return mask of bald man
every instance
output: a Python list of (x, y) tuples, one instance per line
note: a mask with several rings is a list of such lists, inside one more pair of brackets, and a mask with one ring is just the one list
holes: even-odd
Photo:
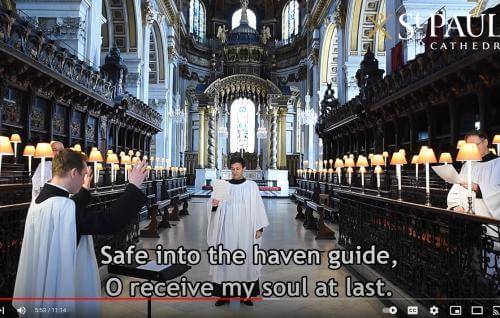
[[(41, 181), (41, 165), (38, 166), (32, 178), (32, 200), (36, 199), (40, 192), (44, 184), (48, 181), (52, 179), (52, 161), (47, 161), (46, 159), (45, 164), (43, 184)], [(64, 145), (58, 141), (51, 142), (51, 146), (53, 153), (54, 158), (61, 151), (64, 149)]]

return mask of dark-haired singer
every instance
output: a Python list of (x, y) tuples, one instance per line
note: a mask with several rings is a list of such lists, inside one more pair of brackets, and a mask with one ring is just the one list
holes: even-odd
[[(129, 183), (121, 197), (114, 203), (109, 212), (99, 213), (85, 210), (90, 198), (89, 188), (92, 177), (86, 163), (87, 159), (85, 155), (66, 148), (54, 158), (52, 164), (52, 180), (45, 184), (37, 198), (32, 202), (27, 215), (13, 298), (39, 298), (35, 301), (31, 300), (27, 301), (14, 299), (13, 306), (17, 308), (24, 307), (28, 310), (23, 317), (52, 317), (101, 317), (99, 301), (87, 302), (71, 300), (58, 300), (57, 298), (101, 297), (100, 279), (93, 245), (92, 234), (113, 234), (136, 220), (138, 213), (147, 200), (140, 187), (146, 176), (146, 161), (135, 165), (129, 175)], [(70, 198), (70, 194), (75, 194)]]
[[(228, 297), (240, 297), (240, 302), (252, 307), (253, 303), (248, 297), (256, 297), (259, 293), (259, 279), (261, 275), (261, 265), (253, 265), (253, 245), (261, 243), (263, 230), (269, 223), (261, 196), (256, 182), (243, 178), (245, 162), (241, 157), (230, 159), (230, 165), (232, 176), (230, 182), (229, 193), (230, 199), (226, 201), (219, 201), (212, 197), (207, 204), (208, 219), (207, 240), (208, 245), (216, 248), (220, 243), (224, 249), (232, 251), (239, 249), (245, 251), (247, 257), (243, 265), (227, 264), (210, 266), (210, 272), (214, 286), (214, 295), (219, 298), (214, 305), (219, 306), (229, 303)], [(228, 295), (222, 288), (222, 282), (241, 282), (251, 289), (250, 295)]]

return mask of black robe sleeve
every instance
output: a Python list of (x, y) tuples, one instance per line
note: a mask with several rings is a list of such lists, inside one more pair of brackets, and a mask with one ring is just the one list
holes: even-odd
[[(84, 202), (84, 195), (79, 193), (73, 197), (76, 204), (76, 221), (78, 242), (81, 235), (104, 234), (113, 234), (125, 227), (136, 217), (146, 202), (147, 198), (141, 189), (130, 183), (126, 188), (124, 192), (116, 202), (111, 207), (110, 211), (100, 212), (88, 211), (80, 203)], [(88, 197), (90, 200), (90, 193), (87, 192)]]

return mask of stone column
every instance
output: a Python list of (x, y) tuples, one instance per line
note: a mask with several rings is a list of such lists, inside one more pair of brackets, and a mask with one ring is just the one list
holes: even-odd
[(198, 160), (198, 168), (202, 168), (201, 169), (205, 168), (205, 151), (204, 147), (205, 143), (205, 131), (204, 127), (205, 117), (205, 108), (203, 107), (199, 106), (198, 110), (199, 116), (199, 139)]
[[(216, 138), (215, 140), (216, 132), (216, 115), (215, 113), (216, 109), (213, 105), (208, 108), (208, 149), (207, 164), (207, 168), (212, 169), (216, 169), (215, 152), (215, 148)], [(203, 144), (199, 145), (203, 147)]]
[(279, 115), (279, 143), (278, 164), (278, 168), (281, 169), (285, 169), (286, 171), (286, 124), (287, 124), (286, 120), (287, 108), (280, 108), (278, 113)]
[(271, 110), (271, 126), (270, 147), (270, 169), (277, 169), (277, 118), (278, 108), (276, 107), (272, 107)]

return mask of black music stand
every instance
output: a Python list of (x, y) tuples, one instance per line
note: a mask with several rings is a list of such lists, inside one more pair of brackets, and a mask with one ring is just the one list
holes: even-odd
[[(138, 268), (140, 265), (135, 264), (131, 265), (116, 265), (112, 264), (108, 266), (108, 272), (111, 274), (126, 276), (131, 277), (153, 281), (164, 282), (178, 277), (182, 275), (190, 269), (192, 267), (187, 265), (174, 264), (164, 269), (158, 271)], [(147, 312), (147, 317), (151, 318), (151, 297), (148, 297)], [(147, 263), (156, 262), (156, 260), (152, 260)]]

